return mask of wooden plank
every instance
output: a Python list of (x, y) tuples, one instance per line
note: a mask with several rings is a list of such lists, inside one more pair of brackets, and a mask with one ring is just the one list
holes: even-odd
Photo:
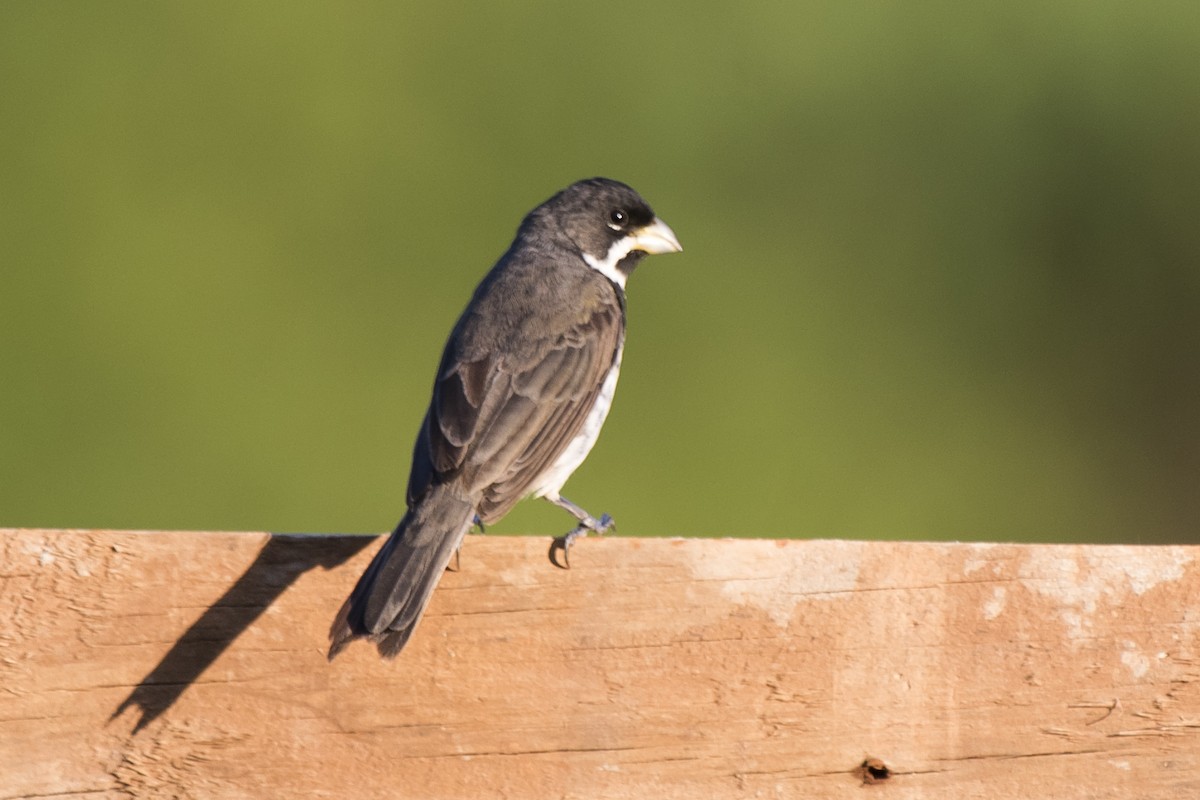
[[(546, 538), (470, 537), (459, 570), (445, 576), (420, 631), (398, 660), (383, 663), (366, 644), (356, 644), (331, 665), (324, 659), (328, 623), (376, 546), (363, 538), (226, 533), (6, 530), (0, 538), (0, 797), (361, 798), (825, 798), (881, 791), (894, 798), (1200, 798), (1200, 547), (1038, 546), (827, 541), (588, 539), (575, 548), (570, 572), (549, 566)], [(865, 787), (860, 765), (870, 757), (890, 771)]]

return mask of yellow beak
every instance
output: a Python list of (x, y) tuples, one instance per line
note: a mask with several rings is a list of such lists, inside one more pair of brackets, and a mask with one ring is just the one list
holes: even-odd
[(656, 217), (651, 223), (633, 232), (633, 245), (631, 249), (641, 250), (650, 254), (659, 254), (682, 251), (682, 247), (674, 233), (668, 225), (660, 219)]

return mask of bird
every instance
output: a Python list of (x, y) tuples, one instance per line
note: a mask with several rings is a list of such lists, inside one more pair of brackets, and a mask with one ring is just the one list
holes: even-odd
[(626, 329), (626, 280), (646, 255), (683, 251), (677, 236), (634, 189), (619, 181), (599, 177), (573, 182), (525, 215), (510, 246), (482, 279), (448, 337), (435, 377), (432, 397), (414, 444), (404, 515), (358, 581), (330, 627), (329, 661), (356, 638), (372, 641), (383, 658), (392, 660), (411, 638), (439, 580), (469, 529), (495, 523), (525, 497), (543, 498), (571, 513), (578, 525), (551, 543), (550, 560), (569, 569), (569, 548), (578, 537), (611, 530), (614, 521), (606, 513), (597, 518), (561, 495), (562, 487), (591, 451), (610, 409), (620, 369)]

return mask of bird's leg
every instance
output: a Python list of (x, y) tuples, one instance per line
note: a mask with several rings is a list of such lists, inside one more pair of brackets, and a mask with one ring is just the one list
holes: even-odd
[[(593, 532), (597, 534), (603, 534), (611, 530), (616, 530), (614, 520), (607, 514), (602, 514), (599, 519), (594, 518), (579, 506), (560, 496), (545, 498), (572, 514), (579, 522), (576, 528), (564, 535), (553, 540), (549, 552), (549, 558), (554, 565), (562, 568), (569, 569), (569, 550), (575, 539)], [(555, 554), (561, 549), (563, 556), (563, 563), (559, 564)]]
[(615, 529), (613, 519), (607, 514), (603, 514), (599, 520), (593, 517), (584, 509), (562, 496), (546, 497), (551, 502), (567, 511), (579, 521), (579, 529), (602, 534), (611, 529)]
[[(455, 548), (454, 555), (455, 564), (452, 569), (447, 564), (447, 571), (458, 572), (460, 565), (460, 558), (462, 543), (460, 539), (459, 545)], [(472, 528), (478, 528), (479, 533), (482, 534), (486, 532), (484, 524), (479, 515), (475, 513), (471, 525)]]

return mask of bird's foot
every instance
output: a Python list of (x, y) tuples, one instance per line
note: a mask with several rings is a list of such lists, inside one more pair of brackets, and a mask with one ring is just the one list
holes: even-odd
[[(560, 568), (570, 569), (569, 558), (569, 550), (576, 539), (586, 536), (590, 532), (601, 536), (611, 530), (615, 530), (615, 522), (609, 514), (603, 514), (599, 520), (588, 516), (581, 520), (578, 526), (566, 534), (553, 540), (548, 554), (551, 563)], [(558, 562), (557, 555), (558, 551), (562, 551), (562, 563)]]

